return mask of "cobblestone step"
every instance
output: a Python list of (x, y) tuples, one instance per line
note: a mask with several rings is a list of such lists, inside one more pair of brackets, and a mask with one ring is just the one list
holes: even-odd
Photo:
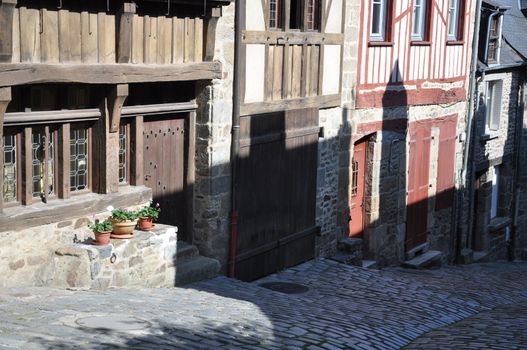
[(362, 260), (362, 267), (368, 269), (378, 269), (378, 265), (377, 261), (371, 260)]
[(220, 265), (218, 260), (201, 256), (195, 256), (177, 264), (176, 269), (176, 286), (180, 286), (212, 278), (217, 276), (220, 269)]
[(405, 261), (403, 265), (405, 267), (419, 269), (435, 267), (440, 267), (441, 263), (442, 253), (439, 251), (434, 251), (432, 250), (417, 256), (410, 260)]
[(182, 262), (190, 259), (199, 255), (199, 251), (198, 250), (195, 246), (185, 242), (181, 241), (179, 241), (177, 245), (176, 259), (177, 263), (181, 263)]

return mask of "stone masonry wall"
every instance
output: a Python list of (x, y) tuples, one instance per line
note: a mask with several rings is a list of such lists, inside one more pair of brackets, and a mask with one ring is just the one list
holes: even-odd
[(232, 93), (234, 53), (234, 2), (230, 6), (224, 7), (222, 15), (217, 24), (216, 40), (214, 60), (221, 61), (223, 70), (223, 79), (218, 79), (206, 84), (201, 84), (198, 88), (198, 109), (196, 127), (196, 181), (194, 189), (194, 231), (193, 242), (199, 249), (202, 255), (212, 257), (219, 260), (225, 273), (228, 256), (231, 179), (230, 156), (232, 118)]
[[(60, 268), (56, 263), (56, 251), (77, 242), (84, 242), (93, 237), (93, 233), (87, 226), (88, 222), (93, 219), (92, 214), (85, 216), (73, 217), (64, 221), (18, 230), (8, 230), (0, 233), (0, 279), (0, 287), (29, 286), (51, 285), (56, 277)], [(95, 217), (100, 219), (104, 219), (110, 216), (110, 212), (98, 212)], [(145, 202), (139, 205), (130, 206), (131, 211), (137, 209), (149, 203)]]

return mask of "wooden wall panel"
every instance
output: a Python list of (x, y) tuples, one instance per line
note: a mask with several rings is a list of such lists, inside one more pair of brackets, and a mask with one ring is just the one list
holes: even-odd
[(98, 63), (98, 39), (97, 14), (85, 12), (81, 12), (81, 57), (83, 63)]
[(157, 27), (158, 22), (156, 17), (145, 16), (144, 19), (144, 63), (156, 64), (157, 58), (157, 34), (158, 36)]
[(296, 98), (301, 97), (302, 68), (302, 51), (303, 47), (300, 45), (291, 45), (292, 53), (292, 63), (291, 86), (291, 97)]
[(280, 100), (282, 97), (282, 85), (283, 67), (284, 49), (284, 45), (278, 45), (274, 46), (273, 57), (273, 65), (272, 76), (273, 76), (272, 83), (273, 81), (272, 90), (272, 100)]
[(194, 32), (195, 28), (193, 19), (186, 17), (185, 20), (185, 27), (184, 50), (184, 62), (192, 62), (194, 59), (195, 52), (194, 51)]
[(40, 62), (40, 20), (39, 10), (35, 9), (29, 9), (25, 7), (20, 7), (19, 11), (20, 15), (20, 56), (21, 62)]
[(59, 63), (59, 44), (58, 21), (58, 13), (55, 11), (50, 11), (42, 8), (42, 33), (40, 34), (41, 50), (41, 61), (44, 63)]
[(158, 17), (158, 25), (157, 60), (157, 64), (167, 64), (171, 63), (172, 57), (172, 23), (171, 18), (162, 17)]
[(13, 17), (12, 44), (13, 50), (12, 58), (12, 63), (17, 63), (21, 61), (20, 52), (20, 18), (19, 9), (15, 7)]
[(115, 46), (116, 46), (115, 39), (116, 32), (115, 23), (115, 15), (108, 15), (104, 13), (98, 13), (98, 57), (99, 63), (115, 63), (115, 57), (116, 53)]
[(172, 61), (174, 63), (183, 63), (183, 59), (185, 44), (185, 19), (181, 18), (174, 17), (172, 18), (173, 26), (173, 43), (172, 56), (173, 54)]
[(203, 49), (204, 45), (203, 38), (204, 38), (203, 31), (203, 20), (200, 18), (195, 18), (194, 20), (195, 24), (195, 28), (194, 31), (195, 37), (194, 42), (195, 48), (194, 61), (197, 62), (202, 62), (203, 58)]
[(139, 64), (144, 62), (144, 18), (138, 15), (134, 15), (133, 20), (132, 46), (132, 63)]

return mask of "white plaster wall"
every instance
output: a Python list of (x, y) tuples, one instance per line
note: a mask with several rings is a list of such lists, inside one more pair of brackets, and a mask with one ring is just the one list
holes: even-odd
[(326, 24), (325, 33), (342, 33), (342, 19), (343, 5), (342, 0), (334, 0), (329, 3), (331, 7), (327, 9), (328, 13), (328, 19)]
[(245, 95), (244, 103), (256, 102), (260, 102), (264, 101), (264, 89), (265, 67), (265, 45), (257, 44), (250, 44), (246, 46), (246, 72)]
[(265, 31), (265, 22), (264, 11), (262, 5), (262, 1), (258, 0), (248, 0), (246, 3), (246, 30)]
[(340, 90), (340, 78), (341, 56), (341, 45), (326, 45), (324, 49), (324, 57), (323, 78), (322, 93), (325, 95), (338, 94)]

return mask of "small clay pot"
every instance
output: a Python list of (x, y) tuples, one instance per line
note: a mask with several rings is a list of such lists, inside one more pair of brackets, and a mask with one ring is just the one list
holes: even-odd
[(154, 226), (153, 223), (152, 218), (148, 217), (141, 217), (140, 219), (139, 217), (138, 225), (139, 229), (144, 231), (148, 231), (152, 230)]
[(110, 243), (110, 239), (111, 231), (103, 232), (101, 232), (93, 231), (95, 236), (95, 239), (94, 244), (99, 245), (107, 245)]
[(117, 236), (121, 235), (125, 236), (126, 235), (132, 235), (135, 227), (137, 223), (137, 221), (136, 221), (130, 220), (132, 221), (127, 221), (121, 222), (111, 221), (112, 223), (113, 229), (112, 231), (113, 235), (117, 235)]

